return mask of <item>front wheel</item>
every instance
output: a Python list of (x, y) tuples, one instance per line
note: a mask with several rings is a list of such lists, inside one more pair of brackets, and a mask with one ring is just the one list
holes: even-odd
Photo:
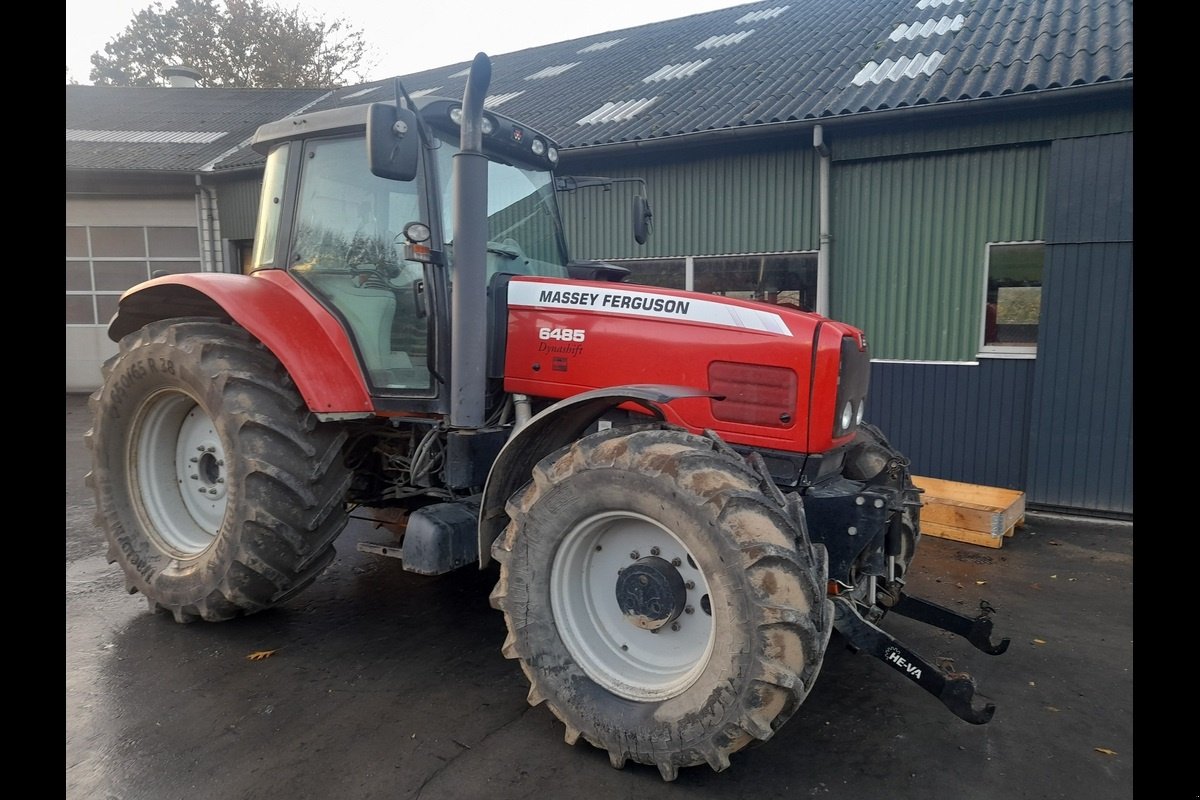
[(342, 459), (343, 429), (318, 422), (275, 357), (241, 328), (205, 319), (176, 319), (153, 323), (127, 336), (103, 369), (104, 384), (90, 399), (94, 425), (85, 438), (93, 453), (89, 480), (97, 501), (97, 522), (106, 531), (109, 561), (121, 564), (128, 590), (144, 593), (152, 609), (169, 611), (177, 621), (221, 620), (273, 606), (311, 583), (335, 555), (331, 543), (348, 519), (342, 501), (351, 476)]
[(810, 545), (802, 523), (776, 501), (744, 459), (711, 439), (672, 428), (652, 426), (604, 431), (585, 438), (539, 463), (529, 484), (509, 501), (510, 524), (492, 548), (501, 569), (492, 604), (504, 612), (509, 634), (503, 654), (519, 661), (531, 685), (529, 699), (535, 705), (543, 700), (566, 727), (566, 740), (572, 744), (580, 737), (606, 751), (618, 769), (628, 760), (657, 766), (665, 780), (675, 779), (679, 768), (708, 762), (718, 772), (728, 767), (730, 755), (752, 743), (770, 738), (804, 700), (818, 673), (833, 623), (826, 592), (827, 564), (823, 547)]

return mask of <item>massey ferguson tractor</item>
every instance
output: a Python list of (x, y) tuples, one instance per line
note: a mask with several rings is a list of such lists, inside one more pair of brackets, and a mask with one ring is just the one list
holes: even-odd
[[(555, 193), (596, 179), (555, 178), (557, 145), (531, 126), (484, 108), (491, 61), (477, 55), (462, 100), (409, 96), (397, 81), (396, 100), (297, 115), (260, 127), (252, 144), (267, 157), (251, 273), (158, 276), (127, 291), (108, 330), (120, 351), (103, 366), (103, 386), (91, 397), (91, 484), (109, 551), (134, 591), (179, 622), (224, 620), (278, 606), (308, 586), (334, 558), (333, 543), (355, 508), (384, 509), (404, 525), (397, 551), (404, 569), (427, 575), (498, 561), (498, 580), (490, 600), (508, 625), (503, 655), (518, 662), (530, 685), (529, 703), (546, 705), (565, 726), (565, 739), (605, 749), (618, 769), (630, 760), (656, 766), (667, 781), (692, 764), (727, 769), (732, 753), (770, 738), (810, 693), (834, 631), (851, 649), (872, 654), (969, 723), (986, 723), (995, 706), (977, 706), (971, 677), (941, 669), (878, 627), (889, 611), (953, 632), (986, 653), (1000, 653), (987, 611), (971, 618), (905, 593), (905, 578), (919, 541), (920, 498), (903, 455), (865, 420), (869, 353), (862, 331), (818, 315), (768, 303), (631, 284), (620, 266), (569, 261)], [(633, 200), (634, 237), (644, 243), (651, 217), (640, 192)]]

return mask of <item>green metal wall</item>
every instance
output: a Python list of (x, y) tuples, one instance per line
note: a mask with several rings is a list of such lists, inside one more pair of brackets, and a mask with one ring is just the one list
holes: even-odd
[(950, 361), (973, 361), (978, 349), (982, 307), (985, 243), (1042, 239), (1049, 144), (1041, 144), (854, 162), (835, 162), (832, 171), (832, 252), (830, 283), (831, 315), (867, 330), (875, 358)]
[(654, 213), (652, 236), (645, 246), (638, 246), (632, 239), (631, 200), (636, 184), (616, 184), (609, 192), (595, 187), (560, 195), (572, 257), (590, 259), (627, 258), (816, 250), (818, 242), (817, 171), (811, 146), (783, 150), (749, 152), (727, 155), (718, 150), (707, 151), (703, 157), (681, 158), (676, 156), (651, 163), (615, 166), (619, 162), (573, 164), (565, 173), (644, 178)]
[(250, 178), (221, 182), (216, 184), (216, 188), (221, 217), (221, 238), (235, 240), (250, 239), (254, 237), (255, 225), (262, 182), (261, 172), (257, 172)]
[(827, 125), (826, 138), (832, 142), (832, 156), (835, 161), (1031, 143), (1110, 133), (1133, 131), (1133, 115), (1130, 107), (1101, 107), (1071, 110), (1059, 109), (1015, 112), (1000, 116), (970, 117), (951, 122), (931, 120), (927, 123), (913, 122), (903, 126), (872, 126), (849, 129)]

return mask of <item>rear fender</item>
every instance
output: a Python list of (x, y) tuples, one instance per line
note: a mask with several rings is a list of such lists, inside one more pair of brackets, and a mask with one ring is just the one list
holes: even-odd
[(689, 387), (650, 385), (631, 385), (605, 388), (579, 394), (556, 403), (536, 415), (508, 440), (491, 467), (485, 487), (479, 515), (479, 563), (482, 570), (489, 562), (491, 545), (510, 521), (505, 509), (508, 498), (529, 481), (533, 469), (542, 458), (580, 438), (588, 428), (610, 410), (626, 404), (639, 406), (657, 420), (682, 424), (667, 404), (679, 398), (711, 396), (707, 390)]
[(373, 415), (373, 405), (351, 341), (338, 320), (282, 270), (263, 270), (251, 276), (216, 273), (197, 273), (163, 276), (135, 286), (122, 296), (117, 313), (109, 324), (108, 335), (115, 342), (148, 323), (166, 318), (204, 316), (228, 319), (247, 330), (279, 359), (297, 386), (309, 409), (325, 420), (363, 417)]

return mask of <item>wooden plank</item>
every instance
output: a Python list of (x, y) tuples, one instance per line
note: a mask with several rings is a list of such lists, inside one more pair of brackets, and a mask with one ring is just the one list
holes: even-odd
[(1025, 494), (1019, 491), (923, 477), (914, 475), (913, 482), (920, 488), (924, 489), (923, 498), (922, 520), (1001, 537), (1015, 526), (1024, 524), (1025, 508)]
[(1004, 536), (998, 536), (936, 523), (921, 522), (921, 535), (925, 535), (979, 545), (991, 548), (999, 548), (1003, 546)]
[(924, 504), (921, 513), (921, 523), (932, 522), (993, 535), (1001, 535), (1005, 529), (1013, 523), (1004, 519), (1005, 514), (994, 507), (923, 496), (922, 500)]
[(929, 496), (1001, 508), (1006, 508), (1018, 502), (1022, 510), (1020, 515), (1024, 515), (1024, 493), (1020, 491), (919, 476), (912, 476), (912, 480), (917, 487), (925, 490), (925, 494)]

